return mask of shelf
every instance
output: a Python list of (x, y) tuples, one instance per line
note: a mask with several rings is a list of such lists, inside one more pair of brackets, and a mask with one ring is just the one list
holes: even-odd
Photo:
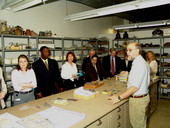
[(170, 67), (168, 66), (162, 66), (159, 68), (164, 69), (170, 69)]
[(162, 76), (160, 76), (160, 78), (165, 79), (170, 79), (170, 77)]
[(160, 98), (165, 99), (170, 99), (170, 96), (166, 96), (160, 95), (159, 99)]
[(140, 47), (143, 49), (160, 49), (160, 47)]
[(170, 48), (170, 46), (162, 46), (162, 48)]
[(89, 44), (96, 44), (105, 45), (109, 45), (109, 43), (107, 42), (89, 42)]
[(5, 48), (4, 52), (23, 52), (34, 51), (38, 51), (35, 49), (27, 49), (15, 50), (6, 50)]

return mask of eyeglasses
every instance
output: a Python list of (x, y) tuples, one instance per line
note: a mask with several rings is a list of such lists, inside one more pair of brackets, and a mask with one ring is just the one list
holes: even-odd
[(132, 50), (138, 50), (136, 49), (127, 49), (127, 52), (132, 52)]

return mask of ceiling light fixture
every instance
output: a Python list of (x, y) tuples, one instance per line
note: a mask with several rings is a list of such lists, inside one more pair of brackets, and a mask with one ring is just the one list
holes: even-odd
[(170, 23), (170, 21), (168, 20), (164, 20), (162, 21), (163, 20), (159, 21), (147, 22), (132, 24), (118, 25), (111, 27), (116, 30), (127, 29), (139, 28), (150, 27), (161, 26), (165, 25), (169, 25)]
[(146, 22), (137, 24), (138, 27), (141, 28), (146, 27), (150, 27), (159, 26), (166, 25), (166, 21), (155, 21), (151, 22)]
[(121, 25), (113, 26), (113, 29), (118, 30), (124, 29), (128, 29), (137, 28), (137, 25), (135, 24), (130, 24), (126, 25)]
[(12, 7), (14, 12), (16, 12), (30, 7), (38, 4), (43, 3), (48, 0), (31, 0), (33, 1), (29, 1), (27, 2), (22, 4), (21, 2), (21, 5), (20, 5), (16, 7), (14, 7), (16, 6)]
[[(157, 6), (168, 4), (170, 4), (170, 0), (135, 0), (137, 1), (133, 1), (120, 4), (115, 5), (102, 8), (92, 10), (83, 12), (70, 15), (66, 16), (65, 20), (69, 20), (73, 21), (86, 19), (91, 18), (102, 16), (113, 14), (114, 14), (122, 12), (130, 11), (134, 10), (147, 8)], [(89, 17), (86, 16), (88, 15)], [(94, 15), (95, 14), (97, 15)], [(80, 17), (82, 18), (79, 18)]]
[(5, 9), (10, 7), (11, 6), (20, 2), (24, 0), (15, 0), (8, 2), (6, 1), (2, 7), (1, 8), (1, 9)]
[(48, 0), (12, 0), (12, 1), (4, 3), (4, 5), (0, 8), (3, 9), (9, 9), (14, 11), (15, 12), (25, 9), (26, 9), (33, 6), (41, 3), (46, 3), (44, 2)]

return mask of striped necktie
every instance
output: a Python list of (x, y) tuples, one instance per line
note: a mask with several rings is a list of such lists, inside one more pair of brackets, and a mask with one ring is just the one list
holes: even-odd
[(46, 62), (44, 62), (47, 69), (49, 70), (48, 63), (47, 65), (47, 60), (44, 61)]

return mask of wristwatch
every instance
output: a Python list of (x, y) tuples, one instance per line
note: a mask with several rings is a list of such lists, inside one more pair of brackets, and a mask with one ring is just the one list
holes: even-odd
[(121, 101), (122, 100), (120, 96), (118, 96), (118, 99)]

